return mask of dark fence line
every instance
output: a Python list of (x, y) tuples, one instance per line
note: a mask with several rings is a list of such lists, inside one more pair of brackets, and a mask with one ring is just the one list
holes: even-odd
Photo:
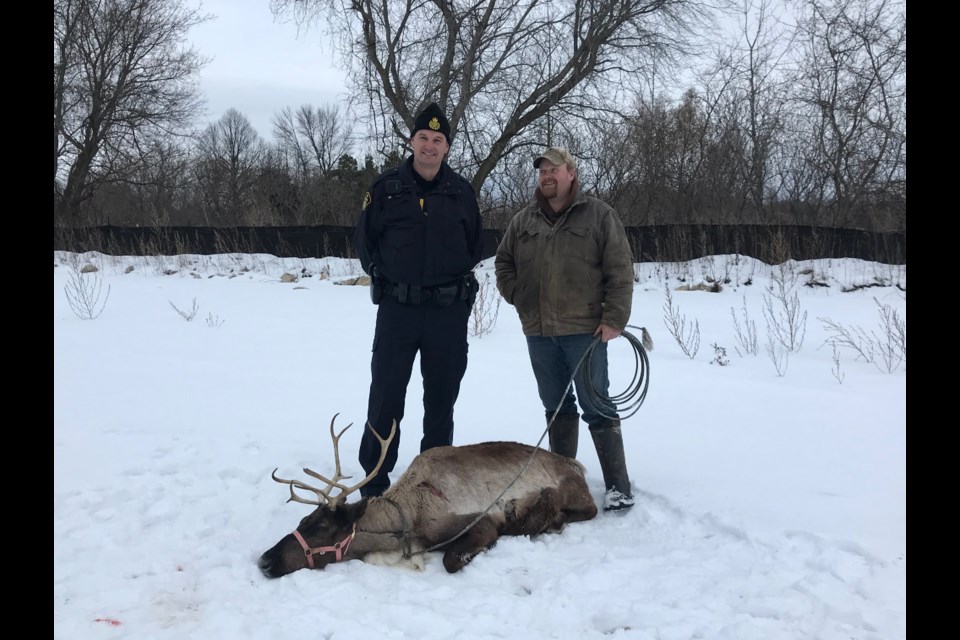
[[(822, 227), (777, 225), (655, 225), (626, 228), (636, 262), (681, 262), (712, 255), (740, 254), (752, 257), (768, 264), (779, 264), (789, 259), (853, 258), (888, 264), (906, 264), (905, 232), (883, 233)], [(352, 228), (332, 226), (288, 227), (132, 227), (101, 226), (97, 227), (54, 227), (54, 250), (77, 252), (97, 251), (109, 255), (206, 255), (228, 253), (259, 253), (285, 257), (331, 257), (356, 258), (352, 243)], [(495, 229), (484, 230), (484, 259), (494, 255), (503, 232)]]

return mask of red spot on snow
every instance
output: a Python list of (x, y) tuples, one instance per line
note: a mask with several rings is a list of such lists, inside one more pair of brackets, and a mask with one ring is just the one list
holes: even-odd
[(108, 618), (95, 618), (94, 621), (97, 622), (107, 623), (113, 626), (120, 626), (122, 623), (118, 620), (112, 618), (106, 617)]

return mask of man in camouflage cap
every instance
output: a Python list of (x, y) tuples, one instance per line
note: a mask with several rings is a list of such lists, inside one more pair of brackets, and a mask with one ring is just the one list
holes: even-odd
[[(577, 399), (592, 437), (600, 463), (606, 489), (603, 508), (608, 511), (629, 509), (634, 503), (625, 460), (620, 419), (608, 394), (607, 342), (620, 336), (630, 317), (633, 289), (633, 256), (619, 215), (611, 206), (580, 191), (576, 161), (566, 149), (552, 146), (536, 157), (532, 164), (539, 174), (533, 202), (518, 212), (510, 221), (496, 253), (495, 270), (498, 291), (518, 311), (548, 425), (550, 450), (576, 459), (580, 416), (577, 409)], [(599, 339), (589, 359), (589, 371), (578, 367), (594, 340)], [(571, 378), (575, 381), (576, 394), (566, 392)]]

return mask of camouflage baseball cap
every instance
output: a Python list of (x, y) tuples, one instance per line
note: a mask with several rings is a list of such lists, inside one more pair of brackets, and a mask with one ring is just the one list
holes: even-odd
[(546, 160), (553, 164), (558, 165), (566, 164), (571, 169), (576, 170), (576, 161), (566, 148), (559, 147), (550, 147), (536, 157), (533, 163), (534, 168), (538, 168), (542, 160)]

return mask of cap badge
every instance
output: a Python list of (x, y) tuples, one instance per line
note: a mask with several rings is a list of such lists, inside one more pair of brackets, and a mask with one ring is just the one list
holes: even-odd
[(428, 124), (429, 128), (435, 131), (439, 130), (441, 125), (437, 117), (433, 117), (429, 122)]

